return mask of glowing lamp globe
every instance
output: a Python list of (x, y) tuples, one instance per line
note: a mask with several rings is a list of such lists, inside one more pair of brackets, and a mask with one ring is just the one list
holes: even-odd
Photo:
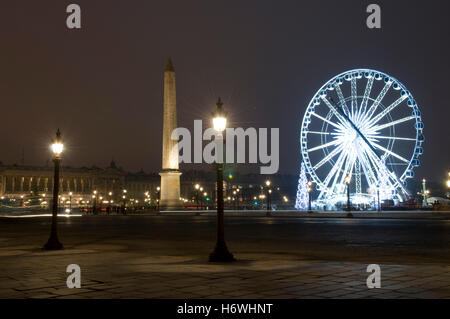
[(350, 184), (351, 178), (352, 177), (348, 176), (345, 178), (345, 182), (348, 184)]
[(227, 119), (223, 117), (216, 117), (214, 118), (213, 119), (213, 126), (215, 130), (219, 132), (223, 132), (226, 129)]
[(53, 152), (55, 156), (60, 156), (63, 151), (63, 144), (61, 143), (55, 143), (51, 145), (52, 152)]
[(223, 104), (219, 96), (218, 102), (216, 104), (217, 108), (216, 109), (213, 113), (213, 127), (216, 131), (221, 132), (222, 132), (226, 129), (227, 123), (226, 112), (224, 112), (223, 108)]

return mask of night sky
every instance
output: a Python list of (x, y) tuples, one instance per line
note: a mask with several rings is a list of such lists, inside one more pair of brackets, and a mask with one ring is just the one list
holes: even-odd
[[(421, 167), (416, 172), (416, 176), (441, 181), (449, 169), (449, 140), (450, 110), (449, 106), (450, 4), (449, 0), (415, 1), (309, 0), (295, 1), (232, 0), (126, 1), (86, 0), (58, 1), (54, 0), (28, 1), (2, 1), (0, 8), (0, 35), (1, 39), (0, 82), (1, 121), (0, 132), (0, 160), (5, 164), (21, 163), (23, 150), (25, 164), (43, 165), (49, 157), (48, 144), (59, 126), (68, 148), (64, 155), (64, 164), (74, 166), (107, 166), (112, 159), (128, 170), (158, 171), (161, 165), (162, 89), (163, 70), (168, 57), (172, 57), (176, 71), (179, 126), (192, 128), (194, 119), (209, 120), (218, 96), (222, 97), (233, 127), (279, 127), (281, 136), (280, 172), (296, 174), (300, 161), (298, 137), (303, 114), (309, 101), (320, 86), (338, 73), (355, 68), (372, 68), (388, 73), (405, 84), (415, 97), (423, 114), (425, 141)], [(382, 30), (371, 30), (366, 27), (366, 8), (369, 3), (376, 3), (382, 6)], [(66, 26), (66, 6), (71, 3), (80, 4), (82, 11), (82, 30), (69, 30)]]

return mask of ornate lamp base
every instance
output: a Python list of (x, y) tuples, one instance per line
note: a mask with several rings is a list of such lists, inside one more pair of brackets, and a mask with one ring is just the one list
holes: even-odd
[(225, 243), (223, 242), (217, 242), (216, 246), (214, 251), (210, 254), (209, 259), (210, 262), (231, 262), (236, 260), (233, 255), (233, 254), (229, 252), (227, 247)]
[(63, 244), (59, 242), (58, 238), (54, 236), (51, 236), (46, 244), (44, 245), (43, 249), (46, 250), (60, 250), (64, 249)]

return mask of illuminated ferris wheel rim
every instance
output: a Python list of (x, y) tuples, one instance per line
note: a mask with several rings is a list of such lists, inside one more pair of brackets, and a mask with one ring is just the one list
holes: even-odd
[[(316, 174), (317, 164), (313, 166), (309, 156), (310, 152), (320, 149), (328, 149), (328, 145), (320, 145), (314, 148), (308, 146), (309, 129), (313, 114), (317, 121), (322, 120), (322, 132), (314, 132), (322, 135), (326, 134), (343, 135), (350, 130), (352, 134), (360, 134), (365, 143), (360, 147), (364, 149), (373, 149), (372, 141), (378, 138), (387, 138), (393, 141), (391, 146), (383, 149), (384, 157), (394, 156), (407, 163), (405, 168), (400, 177), (387, 170), (385, 162), (381, 161), (384, 167), (379, 163), (381, 159), (373, 158), (374, 167), (378, 167), (381, 173), (376, 169), (376, 173), (372, 173), (373, 177), (366, 177), (368, 183), (372, 188), (375, 179), (379, 188), (380, 183), (379, 176), (385, 175), (391, 185), (396, 190), (408, 195), (404, 185), (407, 178), (413, 178), (413, 168), (419, 166), (419, 157), (423, 152), (422, 144), (424, 140), (421, 113), (413, 96), (402, 83), (395, 78), (383, 72), (368, 68), (348, 70), (339, 74), (328, 81), (318, 90), (309, 103), (303, 118), (300, 137), (301, 153), (310, 177), (317, 185), (322, 197), (326, 196), (341, 195), (341, 191), (336, 192), (335, 188), (329, 189), (329, 180), (324, 181)], [(396, 139), (410, 140), (414, 142), (414, 150), (409, 158), (404, 158), (393, 152), (392, 148)], [(415, 137), (405, 138), (392, 136), (392, 130), (395, 134), (395, 125), (406, 122), (414, 119)], [(412, 115), (395, 121), (390, 116), (390, 112), (405, 101), (412, 111)], [(386, 107), (382, 102), (391, 87), (396, 91), (400, 91), (400, 98)], [(376, 98), (370, 97), (374, 82), (382, 80), (384, 83), (383, 91), (379, 92)], [(315, 107), (324, 103), (329, 109), (326, 118), (318, 116), (315, 112)], [(364, 95), (357, 95), (357, 81), (361, 79), (367, 79)], [(351, 83), (351, 96), (345, 98), (340, 87), (346, 82)], [(327, 96), (329, 91), (336, 91), (339, 96), (338, 105), (333, 105)], [(389, 127), (391, 135), (387, 137), (377, 135), (379, 130)], [(324, 128), (332, 125), (336, 127), (334, 133), (323, 133)], [(384, 117), (390, 118), (390, 123), (382, 125), (375, 125)], [(360, 131), (364, 130), (372, 134), (368, 140)], [(339, 123), (334, 123), (330, 120), (334, 116)], [(360, 158), (359, 154), (354, 156), (359, 163)], [(371, 166), (371, 160), (367, 160), (366, 166)], [(345, 152), (343, 147), (336, 155)], [(351, 113), (347, 106), (349, 101), (351, 106)], [(333, 161), (334, 155), (325, 161)], [(373, 143), (378, 149), (382, 146)], [(365, 150), (360, 159), (364, 159)], [(368, 168), (364, 167), (364, 176)], [(353, 164), (350, 164), (352, 168), (351, 173), (353, 175)], [(337, 145), (338, 143), (332, 141), (331, 144)], [(355, 126), (351, 129), (349, 123)], [(401, 196), (396, 196), (401, 200)]]

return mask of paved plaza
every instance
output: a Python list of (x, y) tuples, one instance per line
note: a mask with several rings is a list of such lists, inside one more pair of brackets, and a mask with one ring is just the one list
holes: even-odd
[[(193, 214), (163, 214), (141, 216), (91, 216), (59, 218), (59, 238), (66, 248), (62, 251), (50, 252), (41, 250), (49, 235), (51, 217), (21, 218), (0, 218), (0, 298), (262, 298), (450, 298), (450, 220), (444, 215), (427, 218), (327, 218), (276, 216), (226, 216), (226, 236), (228, 247), (239, 261), (229, 264), (213, 264), (208, 262), (208, 256), (214, 247), (216, 221), (213, 214), (197, 216)], [(366, 269), (369, 264), (378, 264), (381, 268), (381, 289), (368, 289), (366, 285), (367, 274)], [(81, 289), (69, 289), (66, 285), (68, 264), (78, 264), (81, 268)]]

